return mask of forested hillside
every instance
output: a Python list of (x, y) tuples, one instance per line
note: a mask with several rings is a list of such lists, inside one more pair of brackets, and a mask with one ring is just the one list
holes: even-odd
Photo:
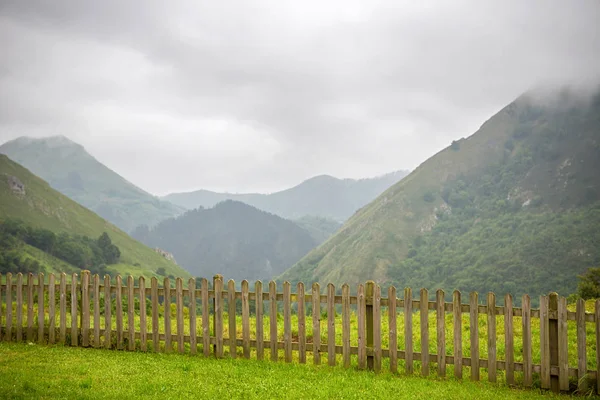
[(315, 246), (316, 242), (309, 233), (292, 222), (239, 202), (229, 200), (218, 204), (214, 208), (192, 210), (176, 218), (165, 220), (153, 228), (140, 227), (132, 234), (135, 238), (152, 247), (157, 246), (172, 253), (180, 264), (193, 275), (209, 278), (218, 273), (229, 279), (243, 280), (269, 279), (279, 274), (291, 266)]
[(55, 189), (98, 214), (126, 232), (130, 232), (140, 224), (153, 225), (159, 221), (182, 213), (183, 209), (170, 203), (162, 201), (132, 184), (94, 158), (80, 145), (62, 136), (57, 136), (40, 139), (22, 137), (3, 144), (0, 148), (0, 154), (5, 154), (48, 182)]
[(577, 276), (590, 267), (600, 265), (600, 94), (586, 98), (566, 89), (544, 97), (535, 92), (525, 94), (499, 112), (469, 138), (459, 140), (421, 165), (412, 173), (350, 219), (334, 237), (308, 255), (279, 279), (330, 282), (356, 282), (374, 278), (381, 283), (402, 286), (468, 290), (510, 292), (516, 295), (526, 292), (534, 296), (554, 290), (565, 296), (575, 291)]

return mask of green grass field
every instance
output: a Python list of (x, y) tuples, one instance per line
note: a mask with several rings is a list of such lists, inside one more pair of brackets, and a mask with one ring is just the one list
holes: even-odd
[(452, 379), (426, 379), (413, 376), (394, 375), (386, 372), (379, 374), (338, 367), (275, 363), (269, 361), (217, 359), (188, 355), (130, 352), (21, 344), (0, 343), (0, 398), (22, 399), (79, 398), (109, 398), (113, 399), (146, 398), (211, 398), (278, 399), (284, 398), (305, 399), (486, 399), (533, 399), (568, 398), (537, 390), (521, 390), (484, 382), (459, 381)]

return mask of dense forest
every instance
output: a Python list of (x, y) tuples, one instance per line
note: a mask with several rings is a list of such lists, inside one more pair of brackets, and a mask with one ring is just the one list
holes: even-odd
[(17, 219), (6, 219), (0, 222), (0, 272), (31, 272), (35, 273), (44, 272), (44, 267), (39, 261), (24, 256), (22, 249), (24, 244), (34, 247), (46, 253), (78, 268), (89, 270), (93, 273), (103, 274), (107, 273), (106, 266), (118, 263), (120, 258), (120, 249), (114, 245), (106, 232), (95, 240), (86, 236), (72, 235), (65, 233), (57, 234), (46, 229), (34, 228)]

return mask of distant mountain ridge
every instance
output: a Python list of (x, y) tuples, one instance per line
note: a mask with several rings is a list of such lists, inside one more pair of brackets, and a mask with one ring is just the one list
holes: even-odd
[(80, 145), (63, 136), (54, 136), (43, 138), (20, 137), (0, 145), (0, 154), (5, 154), (48, 182), (52, 187), (98, 214), (127, 232), (131, 231), (140, 224), (155, 224), (162, 220), (183, 213), (183, 209), (170, 203), (163, 201), (132, 184), (94, 158)]
[(373, 178), (359, 179), (340, 179), (327, 175), (321, 175), (309, 179), (292, 188), (270, 194), (258, 194), (254, 193), (244, 194), (219, 193), (206, 190), (201, 190), (185, 193), (175, 193), (164, 196), (162, 199), (188, 209), (193, 209), (199, 207), (211, 207), (224, 200), (236, 200), (284, 218), (295, 220), (307, 216), (321, 217), (343, 222), (357, 211), (384, 191), (407, 175), (408, 171), (401, 170)]
[(162, 221), (152, 229), (144, 226), (138, 227), (132, 236), (151, 247), (158, 247), (172, 253), (181, 265), (193, 275), (210, 278), (217, 273), (224, 275), (228, 279), (243, 280), (268, 279), (281, 273), (292, 265), (314, 247), (316, 242), (309, 233), (290, 221), (237, 201), (227, 200), (209, 209), (201, 208), (189, 211), (180, 216)]
[(279, 280), (354, 284), (373, 278), (384, 285), (442, 288), (448, 293), (455, 290), (538, 295), (554, 291), (565, 296), (575, 291), (578, 276), (588, 268), (600, 266), (600, 90), (589, 99), (567, 88), (554, 92), (552, 101), (536, 93), (525, 93), (483, 124), (479, 130), (467, 138), (458, 140), (423, 163), (408, 176), (387, 190), (353, 216), (329, 239), (280, 276)]

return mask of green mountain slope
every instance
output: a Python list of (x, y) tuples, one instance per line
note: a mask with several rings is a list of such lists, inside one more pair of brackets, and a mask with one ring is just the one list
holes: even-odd
[(187, 193), (178, 193), (167, 195), (163, 199), (189, 209), (200, 207), (208, 208), (224, 200), (229, 199), (239, 201), (284, 218), (296, 220), (305, 216), (325, 217), (340, 222), (344, 221), (360, 208), (371, 201), (385, 190), (407, 175), (408, 171), (397, 171), (379, 177), (359, 180), (349, 179), (339, 179), (325, 175), (315, 177), (307, 180), (292, 188), (271, 194), (237, 194), (219, 193), (203, 190)]
[(328, 218), (311, 216), (308, 215), (292, 221), (308, 232), (317, 244), (321, 244), (331, 236), (340, 228), (342, 224), (334, 220)]
[[(84, 207), (53, 189), (50, 185), (4, 155), (0, 155), (0, 218), (8, 218), (19, 219), (33, 227), (44, 228), (56, 233), (65, 233), (86, 236), (93, 238), (99, 237), (103, 232), (107, 232), (114, 244), (118, 246), (121, 252), (120, 264), (110, 266), (110, 270), (123, 274), (127, 273), (153, 275), (158, 268), (164, 268), (167, 274), (185, 277), (190, 275), (174, 263), (167, 260), (153, 250), (136, 241), (115, 226)], [(53, 261), (43, 263), (63, 267), (61, 263)], [(29, 249), (32, 257), (39, 256), (39, 252)]]
[(141, 227), (134, 232), (134, 237), (152, 247), (157, 246), (172, 253), (180, 264), (195, 276), (210, 277), (217, 273), (224, 275), (226, 279), (243, 280), (268, 279), (279, 274), (291, 266), (315, 246), (315, 241), (306, 231), (292, 222), (239, 202), (227, 200), (209, 209), (200, 209), (189, 211), (179, 217), (163, 221), (152, 229)]
[(565, 90), (549, 98), (541, 98), (535, 93), (524, 94), (489, 120), (471, 137), (457, 141), (422, 164), (412, 173), (357, 213), (331, 238), (283, 274), (280, 279), (329, 282), (356, 282), (373, 279), (385, 284), (393, 283), (400, 286), (471, 290), (539, 294), (553, 289), (568, 294), (575, 291), (577, 275), (590, 266), (600, 265), (600, 213), (597, 205), (600, 200), (600, 93), (589, 100), (580, 99), (576, 93)]
[(88, 208), (127, 232), (131, 231), (140, 224), (154, 225), (161, 220), (180, 214), (184, 210), (170, 203), (162, 201), (132, 184), (105, 166), (85, 151), (83, 147), (62, 136), (39, 139), (22, 137), (3, 144), (0, 148), (0, 153), (5, 154), (48, 182), (55, 189)]

